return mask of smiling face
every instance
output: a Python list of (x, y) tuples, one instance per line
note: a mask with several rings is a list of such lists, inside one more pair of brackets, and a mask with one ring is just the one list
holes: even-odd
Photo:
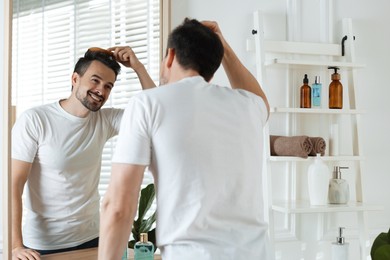
[(73, 89), (74, 94), (77, 99), (81, 102), (84, 107), (91, 111), (98, 111), (104, 104), (107, 100), (112, 89), (116, 78), (114, 71), (102, 63), (98, 61), (92, 61), (88, 68), (82, 77), (78, 73), (74, 73), (72, 77)]

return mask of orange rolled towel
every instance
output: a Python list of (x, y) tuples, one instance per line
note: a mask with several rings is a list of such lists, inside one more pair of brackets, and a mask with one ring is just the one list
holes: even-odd
[(306, 136), (282, 136), (270, 135), (270, 143), (271, 155), (278, 156), (293, 156), (298, 157), (307, 158), (313, 147), (310, 137)]
[(310, 150), (309, 156), (316, 156), (317, 153), (321, 154), (321, 156), (324, 156), (325, 154), (326, 144), (325, 140), (321, 137), (310, 137), (310, 139), (313, 145), (311, 152)]

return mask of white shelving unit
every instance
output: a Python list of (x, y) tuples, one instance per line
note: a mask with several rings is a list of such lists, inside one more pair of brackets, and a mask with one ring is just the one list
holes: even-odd
[[(364, 68), (364, 64), (356, 63), (354, 52), (354, 38), (352, 30), (352, 23), (350, 19), (343, 19), (343, 32), (349, 40), (345, 41), (346, 56), (342, 55), (342, 44), (334, 44), (264, 40), (263, 16), (261, 11), (255, 11), (254, 16), (254, 28), (253, 32), (255, 40), (254, 45), (256, 56), (257, 77), (260, 82), (266, 82), (271, 86), (272, 79), (267, 77), (267, 71), (271, 68), (285, 71), (286, 78), (300, 78), (294, 74), (300, 73), (304, 70), (310, 70), (327, 71), (328, 66), (336, 66), (343, 70), (343, 75), (348, 82), (347, 86), (343, 84), (345, 89), (344, 96), (344, 109), (328, 109), (326, 104), (320, 108), (303, 109), (299, 108), (298, 95), (293, 93), (299, 91), (299, 86), (287, 83), (285, 92), (287, 97), (283, 106), (274, 107), (270, 99), (271, 111), (271, 117), (280, 114), (287, 118), (284, 122), (287, 132), (291, 135), (298, 135), (303, 134), (301, 124), (296, 121), (305, 120), (305, 116), (314, 116), (323, 117), (322, 124), (336, 120), (346, 120), (339, 117), (348, 117), (350, 135), (351, 139), (350, 146), (350, 153), (337, 156), (329, 156), (329, 152), (321, 158), (329, 165), (342, 165), (348, 162), (354, 166), (354, 176), (353, 199), (346, 205), (311, 206), (309, 201), (301, 198), (297, 195), (299, 174), (303, 171), (300, 165), (312, 163), (313, 157), (305, 159), (297, 157), (270, 156), (269, 137), (265, 141), (265, 146), (268, 150), (266, 171), (263, 178), (267, 184), (268, 218), (270, 229), (270, 236), (273, 247), (275, 241), (274, 212), (292, 215), (297, 219), (302, 214), (336, 214), (346, 212), (356, 213), (361, 260), (366, 260), (369, 255), (370, 242), (368, 236), (366, 221), (366, 211), (383, 210), (382, 206), (365, 204), (363, 199), (362, 170), (362, 164), (364, 157), (362, 152), (360, 132), (360, 116), (365, 112), (358, 109), (356, 99), (355, 78), (357, 69)], [(275, 170), (281, 172), (286, 176), (286, 181), (290, 186), (289, 197), (282, 200), (273, 199), (274, 195), (272, 179), (274, 175), (279, 173), (274, 170), (276, 164), (284, 164), (288, 165)], [(330, 78), (322, 81), (323, 87), (329, 85)], [(265, 130), (269, 135), (270, 127)], [(327, 91), (322, 94), (327, 95)]]

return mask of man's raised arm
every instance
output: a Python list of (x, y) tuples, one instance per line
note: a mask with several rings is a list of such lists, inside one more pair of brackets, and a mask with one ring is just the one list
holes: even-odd
[(269, 113), (269, 104), (266, 96), (259, 83), (256, 79), (250, 72), (241, 62), (233, 50), (224, 38), (219, 27), (217, 23), (212, 21), (203, 21), (202, 24), (206, 26), (215, 32), (219, 37), (224, 47), (224, 54), (222, 64), (227, 75), (232, 88), (238, 88), (246, 90), (255, 94), (261, 97), (264, 101), (267, 107)]

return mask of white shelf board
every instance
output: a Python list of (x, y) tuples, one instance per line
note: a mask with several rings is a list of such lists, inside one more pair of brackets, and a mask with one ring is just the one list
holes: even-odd
[(296, 59), (298, 60), (290, 59), (284, 59), (277, 58), (266, 61), (265, 64), (266, 66), (277, 65), (282, 65), (303, 66), (326, 66), (324, 67), (333, 66), (345, 68), (364, 68), (365, 66), (364, 64), (348, 62), (336, 61), (329, 61), (323, 60), (325, 61), (313, 60), (306, 60)]
[(280, 201), (273, 204), (272, 207), (273, 210), (278, 212), (290, 214), (317, 213), (347, 212), (368, 211), (380, 211), (384, 209), (383, 206), (363, 203), (357, 202), (350, 202), (347, 204), (341, 205), (343, 204), (330, 204), (322, 206), (312, 206), (309, 201), (304, 201), (282, 202)]
[(271, 114), (272, 113), (292, 113), (321, 114), (362, 114), (365, 112), (364, 111), (353, 109), (345, 109), (347, 108), (341, 109), (335, 109), (315, 108), (298, 108), (274, 107), (270, 109)]
[[(292, 156), (271, 156), (270, 155), (269, 160), (275, 162), (305, 162), (316, 159), (316, 156), (309, 156), (308, 158), (304, 158)], [(342, 155), (338, 156), (321, 156), (322, 161), (359, 161), (364, 160), (364, 157), (360, 156), (345, 155)]]

